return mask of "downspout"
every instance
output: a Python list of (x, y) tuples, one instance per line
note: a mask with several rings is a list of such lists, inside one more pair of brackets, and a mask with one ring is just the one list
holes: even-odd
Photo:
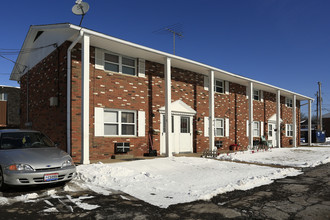
[(84, 32), (81, 29), (79, 35), (76, 39), (75, 39), (69, 47), (67, 51), (67, 153), (71, 154), (71, 51), (73, 48), (79, 41), (82, 37)]

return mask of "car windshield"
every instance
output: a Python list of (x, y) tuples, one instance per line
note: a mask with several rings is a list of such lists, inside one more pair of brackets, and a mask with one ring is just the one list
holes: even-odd
[(29, 148), (48, 147), (53, 147), (55, 146), (53, 142), (47, 137), (41, 133), (39, 132), (12, 132), (8, 133), (2, 133), (0, 143), (0, 148), (3, 149), (20, 149)]

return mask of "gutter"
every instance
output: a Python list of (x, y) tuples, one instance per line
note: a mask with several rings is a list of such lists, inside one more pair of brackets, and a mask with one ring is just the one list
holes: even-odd
[(84, 33), (84, 31), (80, 30), (78, 37), (75, 39), (69, 47), (67, 51), (67, 153), (70, 154), (71, 154), (71, 51), (73, 48), (79, 41), (82, 37)]
[(81, 30), (83, 29), (84, 33), (85, 33), (105, 39), (109, 40), (141, 50), (151, 53), (153, 53), (157, 54), (166, 58), (167, 57), (169, 58), (201, 67), (208, 71), (211, 70), (224, 74), (237, 79), (242, 80), (247, 82), (246, 86), (247, 85), (251, 82), (257, 85), (264, 86), (270, 88), (271, 88), (276, 91), (279, 90), (282, 92), (288, 93), (294, 95), (295, 95), (301, 99), (306, 100), (314, 100), (313, 98), (303, 95), (275, 86), (252, 79), (232, 73), (218, 68), (207, 65), (202, 63), (185, 58), (164, 52), (160, 51), (140, 45), (120, 39), (110, 36), (88, 29), (79, 27), (75, 25), (69, 24), (69, 28), (71, 28), (77, 30)]

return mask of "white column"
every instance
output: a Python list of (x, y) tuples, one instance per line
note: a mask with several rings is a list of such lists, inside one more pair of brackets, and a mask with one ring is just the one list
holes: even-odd
[(166, 153), (167, 157), (172, 157), (173, 155), (172, 151), (173, 152), (171, 144), (171, 129), (172, 125), (171, 114), (171, 58), (166, 57), (165, 72), (165, 133), (165, 139)]
[(312, 142), (312, 120), (311, 122), (312, 118), (312, 109), (311, 109), (312, 107), (311, 102), (312, 104), (312, 100), (308, 100), (308, 145), (311, 146)]
[(88, 164), (90, 163), (89, 156), (89, 76), (90, 72), (89, 69), (90, 47), (90, 36), (86, 34), (84, 34), (83, 38), (81, 54), (82, 60), (82, 117), (81, 115), (82, 121), (81, 137), (82, 139), (82, 158), (81, 162), (84, 164)]
[(214, 71), (212, 70), (210, 70), (209, 75), (209, 113), (209, 150), (213, 150), (214, 146), (214, 120), (215, 122), (214, 115)]
[(293, 107), (292, 105), (293, 111), (292, 109), (293, 113), (292, 111), (293, 118), (292, 120), (293, 122), (293, 147), (297, 147), (297, 125), (296, 121), (297, 123), (296, 116), (296, 95), (293, 95)]
[(252, 149), (253, 145), (253, 83), (251, 82), (250, 81), (248, 86), (249, 104), (249, 132), (248, 130), (249, 134), (249, 144)]
[(281, 107), (280, 96), (281, 98), (280, 93), (281, 95), (280, 90), (277, 90), (276, 98), (276, 102), (277, 110), (276, 117), (277, 137), (277, 147), (280, 148), (281, 148), (281, 132), (280, 128), (281, 129), (280, 125), (281, 125), (280, 119), (281, 113)]

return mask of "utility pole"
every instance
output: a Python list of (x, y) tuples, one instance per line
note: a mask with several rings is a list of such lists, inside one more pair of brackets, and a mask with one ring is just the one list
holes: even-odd
[(319, 93), (317, 90), (316, 97), (317, 100), (316, 105), (317, 116), (316, 119), (316, 129), (319, 130), (320, 129), (319, 124)]
[(322, 132), (323, 128), (322, 115), (322, 104), (321, 89), (321, 82), (318, 82), (319, 90), (319, 106), (320, 116), (319, 114), (320, 119), (319, 121), (320, 125), (320, 129)]

